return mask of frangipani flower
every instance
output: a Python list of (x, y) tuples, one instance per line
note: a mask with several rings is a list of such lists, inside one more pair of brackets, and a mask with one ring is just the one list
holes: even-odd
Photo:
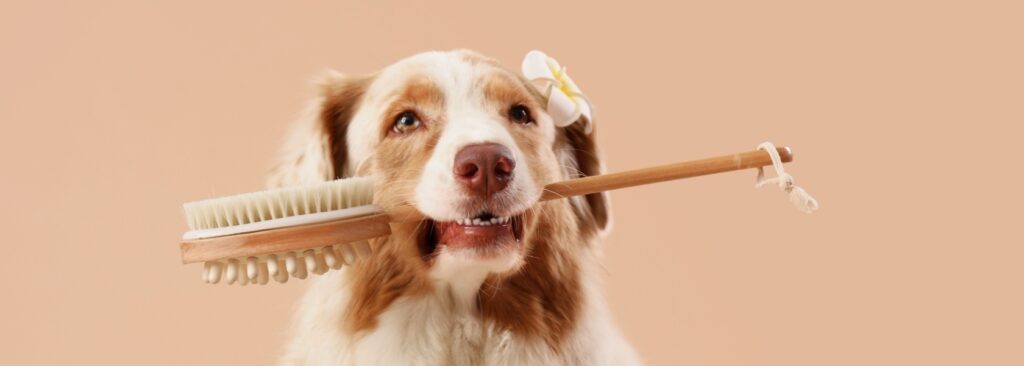
[(539, 91), (548, 99), (547, 112), (552, 118), (556, 126), (565, 127), (577, 121), (581, 117), (585, 117), (585, 132), (589, 134), (592, 130), (592, 107), (587, 99), (566, 72), (565, 68), (560, 65), (556, 60), (537, 50), (533, 50), (526, 54), (522, 64), (523, 75), (529, 80), (536, 83), (548, 83)]

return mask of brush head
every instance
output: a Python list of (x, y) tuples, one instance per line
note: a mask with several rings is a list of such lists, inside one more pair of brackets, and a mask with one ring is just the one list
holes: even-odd
[(208, 283), (225, 282), (231, 284), (266, 284), (271, 279), (284, 283), (291, 277), (306, 278), (309, 273), (322, 274), (329, 269), (337, 269), (371, 255), (371, 248), (366, 239), (388, 234), (387, 216), (373, 202), (374, 181), (367, 177), (356, 177), (308, 185), (280, 188), (186, 203), (184, 210), (189, 229), (183, 236), (182, 249), (184, 262), (204, 262), (203, 279)]
[(378, 207), (372, 205), (373, 197), (373, 179), (368, 177), (355, 177), (301, 186), (287, 187), (192, 202), (184, 204), (184, 211), (189, 228), (182, 238), (188, 240), (224, 236), (328, 221), (364, 215), (379, 211)]

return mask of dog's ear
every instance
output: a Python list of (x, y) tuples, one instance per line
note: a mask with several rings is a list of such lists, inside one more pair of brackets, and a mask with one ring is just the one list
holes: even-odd
[(319, 95), (306, 109), (301, 117), (292, 128), (268, 180), (268, 186), (277, 187), (312, 183), (341, 178), (348, 175), (346, 134), (350, 120), (357, 109), (371, 79), (364, 77), (351, 77), (330, 71), (318, 81)]
[[(561, 154), (563, 173), (566, 179), (572, 179), (595, 175), (604, 174), (604, 167), (600, 158), (595, 135), (597, 130), (591, 125), (591, 130), (588, 134), (585, 127), (590, 122), (582, 115), (579, 120), (565, 127), (557, 128), (559, 132), (559, 139), (563, 141), (565, 147)], [(584, 224), (592, 223), (595, 230), (600, 233), (609, 227), (610, 219), (610, 205), (607, 193), (588, 194), (582, 198), (576, 198), (571, 200), (577, 215)]]

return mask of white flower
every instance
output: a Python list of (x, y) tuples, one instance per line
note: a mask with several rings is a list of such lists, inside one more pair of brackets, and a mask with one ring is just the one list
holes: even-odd
[(535, 83), (546, 83), (546, 86), (540, 88), (540, 92), (548, 99), (547, 112), (552, 118), (556, 126), (565, 127), (579, 120), (581, 116), (585, 118), (585, 132), (589, 134), (592, 130), (592, 108), (588, 100), (569, 76), (566, 71), (556, 60), (537, 50), (527, 52), (522, 64), (523, 75), (529, 80)]

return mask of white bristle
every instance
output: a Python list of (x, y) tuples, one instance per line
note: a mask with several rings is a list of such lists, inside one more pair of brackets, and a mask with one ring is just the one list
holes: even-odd
[(202, 230), (249, 224), (288, 217), (333, 211), (372, 204), (373, 180), (367, 177), (354, 177), (309, 185), (274, 189), (260, 192), (255, 192), (186, 203), (184, 209), (190, 230)]

